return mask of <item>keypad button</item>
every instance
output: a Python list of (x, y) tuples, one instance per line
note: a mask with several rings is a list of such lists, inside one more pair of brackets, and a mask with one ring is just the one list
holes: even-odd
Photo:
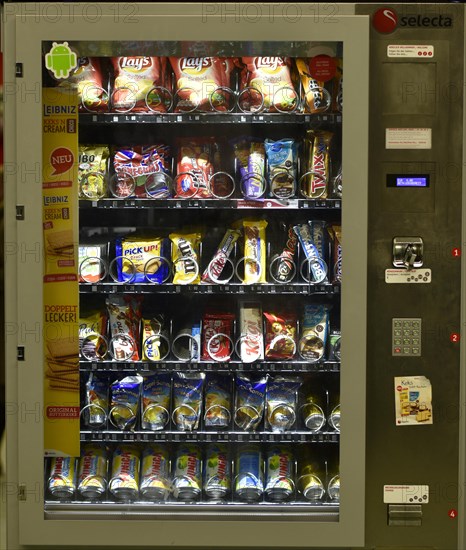
[(402, 326), (402, 322), (400, 321), (394, 321), (394, 328), (401, 328)]
[(403, 344), (404, 346), (408, 346), (411, 345), (411, 339), (407, 338), (403, 339)]
[(400, 339), (394, 339), (394, 345), (397, 346), (401, 346), (402, 344), (402, 340)]
[(409, 347), (403, 347), (403, 354), (410, 354), (411, 350), (411, 348)]
[(416, 355), (419, 355), (420, 353), (420, 349), (416, 347), (413, 347), (412, 349), (412, 353)]
[(412, 341), (412, 345), (415, 346), (419, 346), (419, 339), (417, 338), (413, 338)]
[(394, 336), (397, 337), (401, 337), (402, 335), (402, 331), (400, 330), (395, 330), (394, 332)]
[(403, 328), (409, 328), (413, 325), (411, 325), (411, 321), (403, 321)]
[(395, 354), (401, 354), (401, 348), (397, 347), (394, 349)]
[(419, 337), (419, 330), (413, 330), (412, 332), (412, 336), (415, 337)]
[(413, 320), (412, 323), (413, 328), (418, 328), (416, 329), (420, 328), (420, 326), (421, 322), (418, 320)]

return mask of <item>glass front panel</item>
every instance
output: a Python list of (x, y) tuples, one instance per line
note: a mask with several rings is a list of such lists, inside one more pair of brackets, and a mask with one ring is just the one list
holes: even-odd
[(73, 266), (79, 288), (79, 354), (48, 348), (48, 384), (62, 396), (80, 395), (80, 457), (56, 457), (51, 449), (45, 461), (45, 510), (139, 511), (146, 514), (231, 510), (245, 516), (252, 510), (258, 513), (294, 512), (322, 521), (338, 521), (339, 504), (341, 235), (343, 47), (341, 43), (290, 43), (82, 42), (43, 42), (43, 87), (77, 92), (79, 150), (78, 154), (79, 248), (78, 254), (57, 225), (49, 227), (49, 251), (58, 265)]

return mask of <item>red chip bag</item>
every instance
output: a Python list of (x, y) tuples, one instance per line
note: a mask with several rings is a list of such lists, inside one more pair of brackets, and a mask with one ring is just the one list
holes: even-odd
[(137, 56), (133, 57), (112, 57), (112, 62), (114, 70), (114, 81), (112, 95), (113, 110), (120, 112), (166, 112), (171, 100), (170, 94), (165, 87), (167, 61), (165, 57), (156, 57)]
[(212, 198), (210, 187), (211, 178), (214, 173), (214, 158), (215, 151), (213, 147), (214, 142), (213, 138), (188, 138), (179, 140), (178, 147), (177, 175), (176, 180), (176, 198)]
[[(297, 108), (298, 97), (293, 85), (289, 68), (290, 60), (286, 57), (242, 57), (243, 68), (240, 79), (240, 105), (244, 111), (258, 111), (262, 109), (274, 111), (293, 111)], [(249, 89), (245, 92), (241, 93), (244, 89)]]
[(196, 110), (224, 112), (228, 110), (230, 94), (221, 87), (229, 87), (230, 75), (233, 65), (229, 58), (206, 57), (170, 57), (170, 62), (175, 74), (177, 102), (175, 112), (188, 112)]

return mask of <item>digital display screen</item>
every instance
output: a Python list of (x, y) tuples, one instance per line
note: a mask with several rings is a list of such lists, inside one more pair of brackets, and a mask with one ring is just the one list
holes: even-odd
[(397, 177), (396, 180), (396, 186), (399, 187), (427, 187), (427, 178), (419, 177)]
[(430, 178), (429, 174), (387, 174), (387, 187), (406, 188), (426, 188), (430, 186)]

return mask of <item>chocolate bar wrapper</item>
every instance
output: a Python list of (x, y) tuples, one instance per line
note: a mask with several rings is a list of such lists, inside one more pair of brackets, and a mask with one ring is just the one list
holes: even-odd
[(263, 220), (253, 221), (243, 220), (244, 236), (244, 283), (249, 284), (266, 283), (266, 249), (267, 245), (266, 238), (266, 233), (267, 221)]
[(270, 196), (282, 199), (287, 199), (295, 196), (296, 190), (297, 166), (297, 143), (292, 139), (287, 138), (275, 141), (267, 139), (265, 141), (265, 147), (267, 162), (268, 179), (270, 187)]
[(227, 230), (219, 245), (217, 250), (208, 265), (202, 276), (202, 282), (210, 284), (218, 283), (226, 263), (231, 254), (238, 239), (241, 235), (241, 231), (237, 229), (227, 229)]

